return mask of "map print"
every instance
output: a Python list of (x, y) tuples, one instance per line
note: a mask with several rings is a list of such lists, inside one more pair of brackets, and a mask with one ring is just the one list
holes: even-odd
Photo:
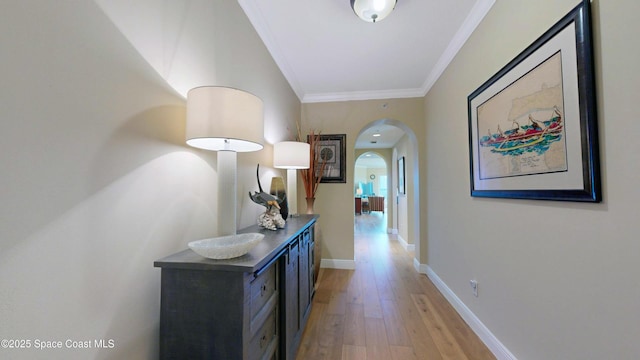
[(552, 56), (495, 95), (477, 108), (479, 169), (480, 179), (487, 179), (567, 171), (567, 156), (563, 115), (562, 64), (561, 51)]

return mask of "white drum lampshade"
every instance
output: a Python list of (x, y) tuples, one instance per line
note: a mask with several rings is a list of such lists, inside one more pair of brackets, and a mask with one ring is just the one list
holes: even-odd
[(186, 142), (191, 146), (213, 151), (228, 150), (239, 152), (261, 151), (264, 137), (263, 106), (263, 101), (254, 95), (244, 91), (226, 87), (206, 86), (195, 88), (189, 91), (187, 97), (187, 111)]
[(287, 195), (290, 212), (291, 215), (297, 215), (297, 169), (308, 169), (310, 165), (310, 146), (308, 143), (289, 141), (274, 144), (274, 168), (280, 168), (287, 169)]
[(236, 196), (237, 152), (246, 152), (262, 150), (264, 136), (263, 101), (251, 93), (232, 88), (213, 86), (205, 86), (192, 89), (188, 92), (187, 99), (186, 143), (194, 147), (218, 152), (218, 223), (219, 235), (236, 235)]

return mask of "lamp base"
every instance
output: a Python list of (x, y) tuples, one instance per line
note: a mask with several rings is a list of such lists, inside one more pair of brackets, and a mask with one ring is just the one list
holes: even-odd
[(220, 236), (231, 235), (236, 235), (236, 201), (237, 187), (236, 183), (237, 169), (237, 153), (233, 151), (217, 151), (218, 187), (218, 232)]
[(287, 194), (290, 212), (294, 217), (299, 215), (298, 211), (297, 200), (297, 170), (293, 169), (287, 169)]

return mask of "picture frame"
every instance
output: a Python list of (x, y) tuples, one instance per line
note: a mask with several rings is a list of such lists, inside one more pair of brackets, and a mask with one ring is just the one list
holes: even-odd
[(346, 134), (329, 134), (325, 135), (319, 135), (318, 147), (316, 151), (320, 157), (317, 170), (319, 173), (323, 160), (326, 160), (326, 164), (321, 178), (320, 183), (346, 183)]
[(593, 202), (601, 202), (601, 190), (594, 71), (589, 0), (584, 0), (515, 58), (468, 96), (468, 117), (471, 196), (505, 198)]
[(398, 193), (401, 195), (406, 195), (406, 187), (405, 178), (406, 174), (405, 165), (405, 157), (403, 156), (398, 159)]

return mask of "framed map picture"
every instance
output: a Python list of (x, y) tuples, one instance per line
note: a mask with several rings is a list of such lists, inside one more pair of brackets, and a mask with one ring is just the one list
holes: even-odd
[(469, 96), (468, 103), (471, 191), (471, 196), (601, 202), (595, 95), (589, 2), (585, 0), (554, 26)]

